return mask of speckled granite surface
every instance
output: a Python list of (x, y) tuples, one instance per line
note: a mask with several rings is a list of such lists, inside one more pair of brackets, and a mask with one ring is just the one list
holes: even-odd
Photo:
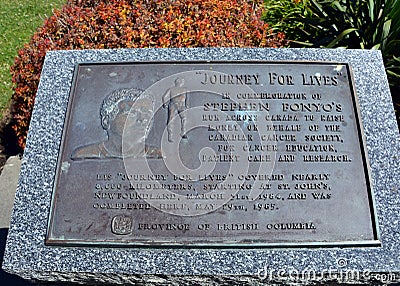
[[(52, 281), (99, 282), (119, 284), (135, 283), (150, 285), (206, 284), (259, 285), (273, 281), (278, 283), (305, 282), (294, 278), (295, 274), (305, 272), (324, 274), (324, 278), (317, 275), (306, 280), (309, 284), (332, 280), (341, 282), (364, 281), (400, 282), (400, 227), (399, 220), (400, 190), (400, 142), (387, 80), (379, 51), (299, 49), (138, 49), (127, 50), (54, 51), (47, 54), (31, 123), (27, 146), (24, 155), (3, 265), (6, 271), (17, 274), (25, 278)], [(64, 247), (45, 246), (44, 241), (58, 154), (73, 73), (75, 64), (82, 62), (162, 61), (164, 60), (225, 60), (320, 61), (347, 62), (352, 66), (370, 162), (382, 247), (315, 248), (285, 249), (164, 249)], [(358, 274), (349, 278), (351, 272)]]

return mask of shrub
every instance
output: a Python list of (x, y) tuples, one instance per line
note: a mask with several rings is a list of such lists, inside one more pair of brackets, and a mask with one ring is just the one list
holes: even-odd
[[(305, 44), (316, 47), (322, 47), (329, 48), (336, 47), (370, 49), (381, 49), (384, 54), (389, 53), (393, 54), (400, 39), (400, 0), (379, 0), (375, 1), (357, 0), (281, 0), (277, 1), (265, 0), (266, 12), (264, 12), (263, 19), (270, 24), (272, 28), (279, 26), (283, 28), (280, 31), (294, 36), (288, 38), (290, 42), (293, 38), (300, 38)], [(295, 30), (296, 34), (290, 34), (289, 29), (293, 29), (293, 27), (302, 27)]]
[(119, 0), (71, 0), (60, 10), (56, 10), (52, 16), (45, 20), (44, 24), (33, 36), (29, 44), (25, 45), (19, 52), (12, 69), (13, 81), (15, 85), (13, 99), (13, 106), (15, 123), (13, 127), (18, 138), (18, 144), (24, 148), (29, 122), (45, 54), (48, 50), (67, 49), (132, 48), (159, 47), (280, 47), (285, 43), (284, 35), (280, 33), (272, 34), (267, 24), (261, 21), (261, 3), (254, 5), (255, 1), (225, 0), (143, 0), (139, 1)]
[(266, 8), (261, 18), (268, 23), (273, 30), (285, 32), (284, 33), (289, 42), (289, 46), (295, 47), (312, 46), (313, 44), (308, 41), (308, 37), (317, 32), (308, 22), (307, 28), (306, 26), (305, 19), (310, 19), (312, 16), (312, 11), (307, 6), (309, 0), (264, 0), (264, 4)]
[[(266, 10), (264, 20), (270, 23), (272, 28), (279, 27), (282, 32), (287, 33), (288, 39), (292, 46), (300, 46), (333, 48), (338, 47), (360, 49), (381, 49), (388, 77), (392, 90), (392, 95), (397, 114), (397, 119), (400, 124), (400, 52), (399, 48), (400, 42), (400, 0), (378, 0), (374, 1), (358, 0), (281, 0), (277, 3), (270, 0), (265, 0)], [(279, 9), (291, 8), (285, 11), (283, 25), (279, 20), (280, 14)], [(295, 31), (294, 35), (289, 33), (289, 30)], [(295, 30), (291, 27), (301, 27)]]

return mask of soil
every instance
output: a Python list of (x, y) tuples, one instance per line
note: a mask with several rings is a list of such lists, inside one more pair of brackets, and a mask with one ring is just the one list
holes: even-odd
[(3, 118), (0, 122), (0, 174), (7, 160), (10, 156), (21, 155), (23, 153), (22, 149), (18, 147), (17, 143), (17, 139), (13, 130), (12, 129), (12, 118), (10, 110), (6, 110), (3, 114)]

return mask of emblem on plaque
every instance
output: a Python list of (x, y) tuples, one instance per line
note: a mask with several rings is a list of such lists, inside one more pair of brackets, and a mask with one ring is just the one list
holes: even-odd
[(112, 220), (111, 225), (111, 229), (112, 233), (119, 235), (126, 235), (132, 233), (133, 224), (133, 220), (131, 217), (123, 215), (116, 215)]

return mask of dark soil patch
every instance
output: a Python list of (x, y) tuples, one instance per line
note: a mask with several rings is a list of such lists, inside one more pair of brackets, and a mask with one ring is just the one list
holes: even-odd
[(23, 153), (23, 151), (19, 146), (18, 148), (17, 139), (13, 130), (11, 127), (12, 125), (12, 118), (10, 110), (6, 110), (3, 115), (3, 119), (0, 122), (0, 174), (7, 160), (10, 156), (14, 156)]
[(398, 125), (399, 130), (400, 132), (400, 86), (393, 86), (395, 87), (391, 87), (391, 93), (393, 101), (393, 102), (395, 109), (396, 117)]

